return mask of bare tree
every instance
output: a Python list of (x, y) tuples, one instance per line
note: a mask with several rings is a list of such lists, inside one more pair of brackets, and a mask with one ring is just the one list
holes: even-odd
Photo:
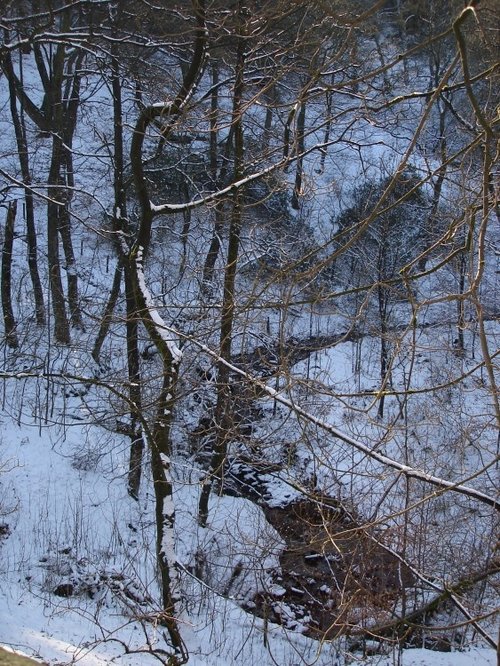
[(12, 305), (12, 262), (14, 234), (15, 229), (14, 227), (17, 209), (17, 203), (14, 199), (8, 206), (5, 225), (4, 240), (2, 252), (1, 283), (2, 304), (6, 344), (13, 349), (18, 347), (18, 340), (16, 332), (16, 325)]
[[(73, 382), (107, 396), (93, 413), (87, 396), (80, 396), (88, 414), (128, 437), (128, 494), (146, 502), (148, 474), (152, 483), (160, 613), (144, 615), (164, 627), (168, 647), (154, 652), (163, 663), (183, 664), (190, 658), (179, 616), (187, 575), (206, 586), (207, 594), (231, 595), (263, 620), (267, 649), (272, 652), (269, 621), (287, 625), (286, 606), (304, 614), (293, 618), (311, 638), (425, 644), (436, 612), (446, 611), (448, 627), (469, 626), (491, 647), (490, 609), (482, 591), (499, 571), (493, 536), (498, 504), (494, 477), (498, 464), (498, 356), (494, 292), (498, 212), (494, 176), (497, 165), (498, 115), (493, 103), (498, 65), (493, 59), (494, 8), (489, 4), (449, 2), (439, 18), (429, 2), (243, 2), (137, 2), (61, 3), (11, 3), (1, 26), (7, 28), (0, 54), (9, 92), (13, 132), (19, 163), (1, 156), (1, 178), (31, 198), (27, 237), (32, 283), (36, 283), (36, 196), (47, 213), (47, 234), (37, 244), (48, 256), (50, 294), (58, 346), (56, 358), (48, 337), (40, 342), (43, 367), (3, 373), (1, 378)], [(273, 536), (274, 567), (266, 568), (258, 537), (252, 562), (227, 558), (217, 579), (217, 550), (211, 538), (218, 516), (208, 508), (216, 493), (222, 505), (230, 493), (250, 502)], [(13, 365), (30, 333), (11, 301), (17, 277), (12, 205), (7, 214), (2, 266), (5, 339)], [(176, 502), (187, 478), (199, 494), (192, 527), (201, 547), (177, 560)], [(78, 140), (87, 132), (100, 144), (80, 152), (93, 165), (100, 164), (102, 184), (79, 178)], [(82, 202), (86, 205), (81, 279), (76, 276), (72, 228)], [(30, 93), (12, 54), (31, 48), (20, 61), (29, 62), (41, 85), (43, 100)], [(51, 144), (38, 161), (28, 139), (30, 122)], [(260, 571), (251, 593), (238, 595), (240, 581)], [(96, 333), (83, 331), (83, 302), (86, 321), (96, 321)], [(35, 298), (38, 321), (43, 315), (43, 290)], [(82, 374), (65, 372), (76, 355)], [(238, 550), (245, 539), (225, 529)], [(63, 278), (61, 248), (66, 261), (67, 290)], [(69, 324), (80, 330), (72, 343)], [(461, 557), (449, 556), (460, 542)], [(49, 372), (52, 359), (62, 371)], [(114, 253), (117, 266), (107, 276)]]
[[(68, 45), (63, 41), (54, 48), (49, 44), (46, 58), (40, 40), (33, 43), (34, 57), (44, 94), (40, 107), (29, 97), (19, 78), (14, 72), (8, 49), (2, 60), (2, 67), (9, 79), (22, 107), (43, 135), (52, 137), (52, 150), (47, 182), (48, 191), (47, 208), (47, 251), (54, 323), (54, 334), (57, 341), (67, 345), (70, 341), (70, 330), (66, 309), (59, 253), (59, 235), (61, 238), (65, 256), (68, 287), (68, 302), (71, 321), (77, 328), (82, 326), (78, 292), (78, 283), (71, 235), (69, 211), (74, 185), (73, 175), (72, 140), (76, 125), (81, 74), (80, 69), (85, 53), (77, 48), (68, 56)], [(60, 31), (65, 32), (70, 31), (72, 15), (71, 7), (60, 15)], [(24, 165), (24, 179), (29, 176)], [(18, 142), (23, 138), (18, 132)], [(32, 243), (32, 257), (34, 251)]]
[[(26, 187), (25, 192), (26, 221), (28, 248), (28, 262), (34, 295), (36, 320), (39, 325), (44, 325), (46, 320), (45, 307), (38, 267), (38, 257), (34, 213), (34, 197), (31, 188), (31, 176), (29, 162), (29, 152), (26, 125), (23, 107), (18, 112), (15, 85), (15, 78), (10, 53), (7, 53), (4, 58), (4, 69), (8, 78), (10, 107), (16, 139), (17, 147), (23, 182)], [(22, 54), (20, 60), (20, 81), (23, 85), (22, 64)], [(8, 32), (5, 37), (8, 41)]]

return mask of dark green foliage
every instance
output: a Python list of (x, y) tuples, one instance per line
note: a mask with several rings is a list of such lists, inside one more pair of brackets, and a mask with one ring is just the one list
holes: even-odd
[[(430, 205), (428, 197), (420, 184), (416, 172), (412, 169), (408, 169), (400, 177), (388, 196), (379, 204), (382, 196), (391, 182), (391, 177), (376, 181), (367, 181), (353, 192), (353, 206), (349, 208), (336, 219), (336, 251), (346, 247), (341, 264), (347, 263), (350, 275), (356, 269), (361, 270), (371, 280), (392, 280), (410, 262), (416, 259), (424, 248), (425, 227)], [(347, 245), (361, 230), (366, 220), (375, 213), (374, 217), (351, 246)]]

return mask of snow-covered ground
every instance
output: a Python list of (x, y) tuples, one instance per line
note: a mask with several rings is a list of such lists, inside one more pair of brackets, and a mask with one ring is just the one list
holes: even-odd
[[(155, 664), (155, 659), (147, 655), (148, 645), (162, 646), (161, 628), (139, 620), (140, 612), (151, 613), (149, 604), (141, 605), (141, 600), (158, 593), (154, 572), (154, 536), (146, 496), (138, 504), (127, 496), (121, 472), (126, 462), (125, 446), (115, 436), (104, 439), (99, 427), (70, 426), (64, 436), (54, 437), (53, 430), (15, 425), (4, 418), (1, 426), (0, 449), (2, 472), (0, 477), (2, 525), (9, 527), (1, 543), (0, 594), (0, 643), (25, 654), (42, 658), (50, 664), (79, 664), (89, 666)], [(242, 611), (235, 602), (221, 596), (184, 573), (186, 606), (181, 617), (181, 631), (191, 653), (190, 664), (201, 666), (276, 663), (285, 666), (305, 663), (330, 665), (345, 652), (341, 644), (323, 644), (271, 624), (266, 628), (268, 647), (264, 645), (264, 622)], [(227, 577), (227, 559), (254, 557), (256, 579), (271, 565), (279, 539), (269, 526), (262, 531), (263, 515), (250, 501), (234, 498), (219, 498), (211, 526), (200, 535), (195, 531), (192, 502), (198, 487), (186, 485), (175, 494), (178, 505), (179, 556), (181, 563), (193, 553), (193, 543), (213, 554), (212, 566)], [(417, 649), (403, 651), (400, 661), (393, 655), (370, 657), (366, 663), (378, 666), (392, 666), (395, 662), (408, 666), (492, 666), (497, 661), (493, 650), (473, 648), (460, 652), (446, 653)], [(74, 585), (74, 595), (63, 598), (52, 593), (63, 585)], [(264, 549), (269, 553), (267, 560), (255, 555)], [(356, 653), (348, 658), (356, 664), (362, 656)]]
[[(275, 370), (262, 379), (270, 390), (251, 399), (256, 413), (248, 435), (236, 436), (229, 449), (236, 465), (251, 454), (275, 467), (262, 477), (270, 496), (268, 507), (284, 506), (306, 490), (342, 501), (391, 548), (406, 557), (423, 576), (444, 587), (490, 563), (496, 534), (492, 508), (451, 491), (443, 494), (419, 480), (406, 483), (404, 476), (348, 444), (349, 437), (401, 464), (494, 497), (498, 487), (498, 433), (495, 426), (490, 379), (485, 367), (476, 310), (468, 304), (464, 329), (465, 353), (457, 353), (457, 303), (446, 303), (446, 294), (458, 291), (457, 271), (448, 265), (414, 284), (419, 305), (415, 327), (409, 302), (402, 299), (391, 304), (389, 327), (391, 382), (381, 387), (379, 322), (375, 297), (352, 301), (340, 274), (325, 285), (317, 276), (298, 276), (303, 267), (277, 279), (273, 264), (287, 267), (306, 253), (327, 264), (338, 214), (352, 206), (358, 181), (386, 177), (399, 166), (425, 104), (413, 99), (380, 117), (348, 116), (358, 103), (339, 94), (336, 102), (338, 143), (329, 147), (323, 165), (318, 150), (305, 156), (301, 211), (285, 210), (282, 220), (250, 208), (242, 229), (233, 350), (243, 358), (259, 346), (273, 352), (248, 373)], [(124, 435), (126, 366), (123, 298), (119, 302), (98, 369), (90, 353), (113, 276), (116, 253), (106, 234), (112, 212), (111, 95), (98, 74), (88, 74), (82, 82), (82, 108), (73, 145), (76, 185), (72, 203), (73, 233), (86, 331), (73, 331), (73, 346), (63, 350), (32, 323), (32, 291), (28, 280), (24, 246), (16, 236), (13, 270), (20, 350), (3, 349), (0, 396), (0, 644), (56, 666), (152, 665), (169, 653), (164, 628), (158, 622), (160, 592), (155, 551), (154, 497), (147, 452), (138, 502), (126, 493), (130, 440)], [(460, 614), (439, 616), (445, 628), (455, 622), (462, 633), (450, 652), (372, 645), (367, 640), (358, 651), (345, 635), (333, 641), (320, 641), (265, 620), (241, 609), (269, 587), (271, 573), (279, 569), (284, 540), (269, 523), (260, 504), (247, 498), (212, 494), (207, 528), (198, 526), (197, 512), (204, 471), (194, 450), (203, 438), (196, 430), (212, 413), (216, 398), (214, 382), (219, 332), (221, 269), (214, 282), (214, 298), (207, 304), (200, 295), (202, 264), (213, 228), (213, 208), (192, 215), (188, 241), (182, 241), (183, 216), (162, 217), (155, 230), (144, 278), (159, 316), (177, 331), (183, 353), (173, 431), (172, 469), (174, 484), (176, 554), (180, 578), (179, 627), (193, 666), (366, 664), (378, 666), (493, 666), (497, 655)], [(49, 294), (45, 255), (45, 192), (50, 142), (27, 123), (37, 197), (35, 201), (44, 294)], [(486, 274), (481, 302), (487, 314), (483, 329), (491, 352), (497, 353), (500, 329), (495, 313), (499, 285), (497, 230), (486, 235)], [(19, 177), (5, 78), (0, 79), (1, 168)], [(463, 602), (473, 617), (484, 617), (485, 632), (496, 639), (497, 588), (487, 583)], [(161, 369), (141, 331), (146, 419), (151, 415)], [(323, 140), (324, 99), (307, 104), (307, 123), (318, 128), (306, 137), (306, 147)], [(290, 364), (287, 359), (302, 340), (347, 335)], [(25, 88), (38, 104), (43, 96), (32, 57), (23, 57)], [(439, 166), (425, 152), (426, 133), (408, 163), (418, 172)], [(132, 91), (125, 90), (125, 151), (137, 112)], [(294, 169), (277, 177), (276, 188), (291, 189)], [(255, 104), (247, 117), (262, 127), (265, 109)], [(206, 117), (193, 115), (190, 129), (207, 132)], [(457, 187), (444, 187), (443, 200), (452, 207)], [(310, 419), (272, 398), (274, 389), (287, 404), (297, 405)], [(207, 149), (202, 139), (191, 146), (193, 155)], [(20, 199), (23, 189), (11, 186), (7, 196)], [(356, 279), (374, 282), (368, 266)], [(414, 592), (422, 602), (431, 595), (428, 589)], [(376, 647), (382, 653), (365, 657), (362, 650)], [(377, 413), (385, 389), (383, 418)], [(200, 91), (207, 91), (210, 82), (201, 80)], [(351, 337), (354, 323), (363, 333)], [(221, 106), (227, 115), (230, 94)], [(346, 435), (336, 438), (329, 426)]]

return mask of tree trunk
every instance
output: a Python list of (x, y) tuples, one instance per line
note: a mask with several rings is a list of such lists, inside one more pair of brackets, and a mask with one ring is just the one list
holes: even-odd
[[(205, 259), (202, 280), (202, 291), (205, 296), (211, 296), (213, 279), (214, 279), (215, 267), (220, 250), (221, 244), (221, 240), (224, 227), (224, 212), (225, 204), (223, 200), (217, 200), (215, 207), (215, 219), (214, 228), (210, 245)], [(229, 169), (228, 168), (234, 135), (234, 127), (231, 126), (225, 145), (223, 157), (223, 163), (218, 178), (215, 172), (215, 179), (221, 187), (227, 179)]]
[(156, 421), (154, 425), (150, 444), (151, 448), (151, 464), (155, 496), (156, 538), (156, 552), (162, 585), (162, 605), (163, 611), (160, 623), (167, 628), (174, 649), (183, 657), (187, 654), (175, 618), (175, 611), (179, 598), (179, 587), (177, 577), (174, 528), (175, 522), (175, 508), (172, 498), (173, 492), (170, 468), (170, 430), (173, 405), (174, 386), (176, 379), (176, 366), (164, 359), (164, 375), (162, 391), (158, 404)]
[(273, 106), (276, 102), (276, 89), (274, 85), (269, 89), (269, 102), (266, 106), (266, 112), (264, 124), (263, 141), (262, 139), (263, 147), (268, 148), (270, 144), (272, 128), (273, 118)]
[[(52, 151), (48, 182), (48, 195), (50, 199), (47, 207), (48, 225), (47, 233), (49, 280), (50, 284), (54, 319), (54, 335), (56, 340), (62, 344), (70, 344), (70, 331), (61, 276), (61, 268), (59, 254), (59, 235), (61, 228), (61, 218), (62, 212), (67, 203), (67, 192), (62, 181), (62, 168), (65, 162), (67, 149), (65, 145), (65, 113), (63, 95), (63, 84), (66, 47), (64, 43), (59, 43), (55, 53), (50, 59), (50, 77), (46, 72), (41, 55), (37, 63), (45, 94), (42, 110), (45, 117), (50, 119), (50, 129), (52, 133)], [(69, 28), (69, 14), (65, 14), (63, 20), (63, 28)], [(69, 270), (72, 273), (73, 267), (70, 263)]]
[(5, 227), (5, 233), (2, 254), (1, 281), (1, 294), (6, 344), (13, 349), (18, 347), (18, 340), (16, 332), (16, 324), (12, 308), (11, 279), (12, 257), (14, 234), (14, 226), (17, 208), (17, 202), (13, 201), (9, 203), (7, 213)]
[[(65, 163), (68, 150), (67, 141), (71, 139), (76, 121), (77, 101), (63, 99), (63, 85), (67, 48), (66, 42), (59, 42), (54, 53), (49, 49), (48, 68), (42, 50), (38, 44), (33, 45), (35, 60), (44, 91), (44, 98), (40, 109), (35, 105), (26, 93), (21, 81), (15, 76), (11, 62), (7, 59), (2, 64), (20, 101), (22, 106), (41, 131), (47, 135), (52, 134), (52, 152), (48, 178), (47, 233), (47, 250), (50, 291), (54, 318), (54, 338), (61, 344), (70, 344), (70, 332), (66, 309), (60, 264), (58, 235), (61, 224), (61, 208), (67, 205), (68, 194), (62, 183), (62, 168)], [(70, 29), (71, 16), (68, 12), (62, 15), (61, 28), (64, 32)], [(69, 264), (70, 282), (74, 282), (76, 275), (69, 255)], [(75, 85), (78, 92), (79, 75), (75, 73)], [(36, 256), (32, 249), (31, 254), (33, 262)], [(69, 248), (67, 237), (64, 248)], [(77, 61), (84, 56), (75, 56)], [(32, 228), (33, 237), (36, 231)]]
[[(141, 378), (139, 347), (139, 319), (134, 290), (133, 269), (123, 256), (124, 248), (120, 247), (118, 240), (117, 245), (124, 271), (126, 314), (126, 344), (130, 407), (130, 449), (128, 479), (128, 491), (131, 497), (138, 500), (142, 475), (142, 466), (144, 445), (141, 421), (142, 403)], [(129, 231), (128, 226), (127, 203), (123, 177), (124, 169), (123, 122), (122, 101), (122, 85), (120, 76), (117, 46), (114, 42), (111, 47), (112, 53), (111, 69), (112, 79), (114, 142), (114, 195), (115, 201), (113, 223), (113, 231), (126, 235)], [(115, 286), (118, 279), (115, 274)]]
[[(327, 91), (326, 96), (326, 111), (327, 119), (325, 128), (324, 139), (324, 146), (321, 151), (320, 166), (318, 173), (321, 174), (324, 172), (327, 153), (328, 149), (328, 145), (330, 138), (332, 119), (331, 117), (333, 93)], [(334, 83), (332, 74), (332, 85)]]
[(434, 235), (439, 224), (439, 219), (438, 212), (442, 189), (447, 171), (447, 143), (445, 134), (446, 128), (446, 117), (447, 107), (442, 107), (438, 103), (437, 107), (439, 110), (439, 134), (438, 147), (441, 165), (433, 182), (433, 193), (431, 207), (426, 223), (425, 232), (426, 234), (423, 240), (423, 248), (419, 258), (417, 267), (419, 271), (424, 271), (428, 259), (429, 249), (432, 245)]
[(66, 264), (68, 291), (68, 305), (72, 325), (79, 330), (84, 330), (82, 315), (79, 301), (78, 286), (78, 277), (72, 239), (70, 208), (75, 184), (74, 179), (72, 146), (74, 133), (76, 128), (78, 107), (80, 102), (80, 91), (81, 77), (79, 69), (83, 60), (83, 53), (76, 53), (72, 79), (68, 79), (63, 99), (64, 117), (63, 116), (64, 139), (63, 165), (65, 169), (65, 180), (67, 187), (64, 207), (60, 210), (59, 225), (59, 230), (61, 237)]
[(126, 337), (129, 390), (129, 396), (131, 405), (130, 422), (130, 434), (131, 442), (128, 478), (128, 492), (134, 499), (138, 499), (142, 472), (142, 462), (144, 446), (141, 422), (142, 404), (140, 361), (138, 339), (139, 335), (138, 322), (138, 316), (134, 291), (133, 276), (129, 265), (125, 265), (125, 292), (127, 317), (126, 322)]
[(106, 305), (97, 336), (93, 347), (92, 354), (94, 360), (98, 365), (100, 362), (100, 356), (101, 350), (109, 330), (112, 320), (113, 314), (120, 292), (123, 269), (122, 259), (119, 257), (115, 270), (113, 282), (108, 301)]
[(84, 328), (79, 301), (78, 288), (78, 277), (76, 267), (76, 263), (72, 240), (70, 218), (68, 195), (69, 190), (65, 190), (66, 198), (64, 205), (59, 209), (58, 226), (62, 242), (66, 265), (66, 269), (68, 293), (68, 306), (71, 322), (74, 327), (80, 330), (84, 330)]
[(465, 252), (461, 252), (458, 257), (459, 271), (459, 293), (460, 297), (457, 301), (457, 338), (455, 346), (458, 354), (463, 355), (465, 351), (464, 331), (465, 327), (465, 304), (464, 299), (460, 296), (464, 295), (467, 270), (467, 257)]
[[(210, 172), (213, 188), (216, 189), (221, 179), (224, 178), (227, 172), (227, 164), (225, 161), (221, 168), (221, 178), (218, 178), (218, 90), (217, 86), (218, 82), (218, 67), (215, 62), (212, 66), (212, 86), (210, 120), (210, 151), (209, 156), (210, 168)], [(205, 259), (202, 277), (202, 292), (205, 296), (212, 297), (212, 286), (216, 262), (220, 250), (221, 240), (221, 235), (223, 228), (223, 202), (217, 201), (215, 207), (215, 219), (214, 228), (209, 248)], [(225, 155), (226, 157), (229, 150), (230, 136), (232, 138), (232, 127), (226, 142)]]
[(388, 301), (387, 287), (379, 283), (377, 291), (378, 293), (378, 300), (380, 323), (380, 373), (382, 394), (379, 401), (378, 412), (378, 418), (382, 420), (384, 415), (385, 397), (384, 390), (389, 380), (388, 375), (389, 344), (387, 338), (388, 327), (387, 324), (387, 299)]
[[(25, 187), (26, 223), (28, 254), (28, 264), (33, 290), (35, 305), (35, 315), (37, 324), (41, 326), (46, 324), (46, 317), (43, 293), (38, 268), (37, 245), (34, 216), (34, 207), (33, 194), (31, 190), (31, 176), (29, 164), (29, 156), (22, 102), (20, 114), (17, 109), (15, 79), (9, 52), (5, 56), (4, 72), (6, 70), (9, 88), (10, 109), (16, 138), (17, 148), (23, 183)], [(21, 84), (23, 83), (22, 68), (22, 57), (20, 57), (21, 79)]]
[(135, 298), (137, 315), (141, 320), (157, 349), (163, 361), (163, 380), (162, 387), (157, 403), (156, 416), (152, 428), (145, 426), (144, 430), (151, 452), (151, 465), (155, 496), (156, 536), (156, 552), (161, 581), (163, 611), (158, 621), (167, 628), (175, 653), (171, 660), (172, 664), (186, 663), (187, 653), (178, 628), (175, 616), (176, 605), (179, 599), (179, 582), (177, 578), (177, 566), (174, 531), (175, 515), (171, 474), (171, 453), (170, 436), (181, 352), (172, 342), (166, 340), (162, 327), (158, 323), (160, 317), (154, 308), (144, 280), (143, 251), (129, 255), (125, 273), (131, 276), (131, 285)]
[(52, 155), (48, 181), (48, 195), (50, 199), (47, 206), (47, 250), (50, 290), (52, 302), (52, 308), (54, 319), (54, 336), (57, 342), (64, 344), (70, 344), (70, 329), (66, 309), (61, 273), (61, 268), (59, 254), (59, 223), (60, 207), (64, 205), (64, 190), (60, 186), (60, 175), (62, 139), (55, 133), (53, 137)]
[(209, 156), (210, 172), (214, 189), (217, 185), (218, 155), (218, 148), (217, 150), (218, 140), (218, 85), (219, 79), (218, 64), (213, 62), (212, 67), (212, 78), (211, 82), (212, 86), (210, 116), (210, 151)]
[(155, 105), (142, 109), (134, 129), (130, 152), (131, 167), (140, 210), (139, 225), (132, 247), (125, 258), (125, 274), (127, 299), (134, 297), (136, 315), (144, 325), (163, 362), (163, 384), (159, 398), (156, 419), (152, 429), (147, 428), (145, 432), (152, 454), (152, 471), (155, 488), (158, 567), (161, 574), (163, 611), (160, 622), (167, 627), (175, 653), (169, 657), (168, 663), (173, 665), (187, 662), (188, 657), (176, 620), (176, 602), (179, 591), (174, 580), (176, 569), (174, 530), (174, 507), (170, 469), (170, 432), (173, 408), (176, 398), (176, 381), (182, 354), (174, 342), (167, 338), (160, 315), (156, 312), (146, 285), (144, 273), (144, 260), (150, 244), (152, 227), (154, 217), (143, 165), (144, 138), (149, 125), (160, 116), (166, 121), (164, 137), (166, 138), (173, 125), (167, 121), (181, 113), (195, 86), (203, 67), (207, 38), (204, 0), (193, 0), (197, 25), (191, 64), (183, 79), (180, 90), (171, 105)]
[[(184, 273), (187, 259), (187, 245), (191, 223), (191, 211), (189, 208), (183, 211), (183, 224), (181, 232), (182, 254), (179, 269), (179, 276), (182, 277)], [(179, 194), (183, 201), (187, 203), (190, 196), (188, 184), (184, 180), (179, 187)]]
[(223, 210), (224, 204), (218, 201), (215, 207), (215, 219), (214, 228), (211, 241), (204, 265), (202, 280), (202, 291), (205, 296), (212, 297), (212, 289), (215, 270), (215, 266), (220, 249), (221, 243), (221, 236), (224, 226), (224, 215)]
[[(208, 518), (208, 502), (213, 483), (217, 479), (222, 490), (223, 470), (232, 423), (232, 405), (228, 366), (223, 361), (231, 361), (231, 355), (235, 300), (235, 283), (239, 250), (242, 215), (241, 194), (239, 188), (235, 194), (229, 232), (228, 249), (224, 281), (224, 286), (220, 333), (220, 361), (218, 365), (217, 402), (215, 410), (216, 438), (209, 469), (203, 483), (199, 504), (199, 524), (205, 528)], [(244, 85), (243, 78), (245, 59), (243, 34), (239, 34), (237, 60), (232, 115), (235, 141), (234, 160), (234, 181), (236, 182), (242, 177), (244, 152), (242, 118), (243, 89)], [(239, 3), (240, 20), (242, 7)], [(240, 22), (240, 32), (243, 26)]]
[(299, 113), (297, 119), (297, 152), (298, 156), (296, 164), (296, 171), (294, 187), (291, 202), (291, 207), (298, 211), (300, 207), (300, 199), (302, 195), (303, 167), (303, 159), (302, 154), (304, 150), (305, 141), (304, 140), (306, 109), (306, 103), (304, 100), (300, 106)]

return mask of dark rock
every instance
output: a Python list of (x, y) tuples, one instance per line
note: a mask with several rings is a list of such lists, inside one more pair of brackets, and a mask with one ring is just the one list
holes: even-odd
[(62, 583), (55, 588), (53, 592), (56, 596), (67, 598), (73, 596), (74, 592), (74, 588), (73, 584), (69, 583)]

